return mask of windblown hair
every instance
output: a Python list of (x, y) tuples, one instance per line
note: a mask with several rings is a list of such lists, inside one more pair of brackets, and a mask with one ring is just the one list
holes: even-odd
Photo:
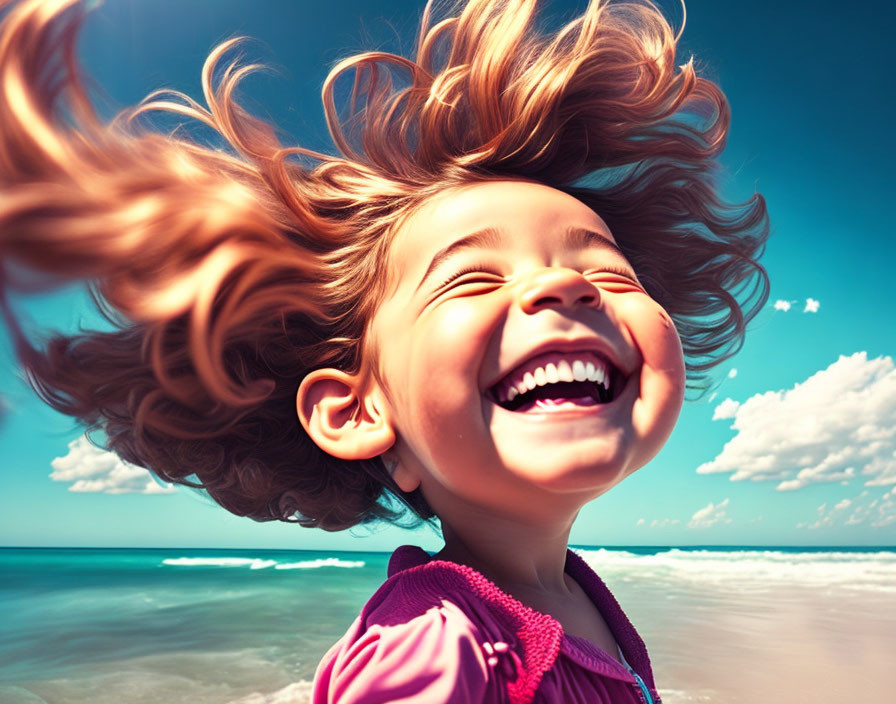
[[(764, 201), (758, 194), (739, 206), (720, 201), (715, 180), (729, 125), (729, 105), (718, 86), (696, 75), (692, 60), (676, 68), (676, 37), (659, 10), (646, 0), (623, 2), (594, 0), (582, 15), (553, 34), (540, 29), (535, 0), (471, 0), (439, 9), (426, 6), (413, 60), (379, 51), (352, 56), (335, 66), (323, 85), (324, 108), (337, 156), (281, 145), (272, 126), (248, 114), (233, 97), (240, 81), (257, 66), (224, 61), (240, 39), (227, 40), (212, 51), (201, 72), (205, 106), (180, 93), (158, 91), (105, 124), (88, 99), (76, 57), (76, 39), (86, 11), (76, 0), (0, 0), (6, 6), (0, 30), (0, 295), (21, 363), (38, 395), (54, 408), (105, 434), (104, 445), (130, 463), (149, 468), (163, 480), (202, 488), (225, 509), (258, 520), (287, 520), (332, 531), (379, 519), (398, 521), (409, 506), (420, 519), (433, 516), (421, 495), (398, 490), (381, 458), (347, 462), (326, 454), (306, 435), (296, 417), (295, 392), (306, 373), (325, 366), (355, 373), (376, 366), (364, 346), (366, 327), (383, 295), (390, 236), (403, 218), (445, 188), (491, 179), (516, 178), (538, 182), (573, 194), (603, 217), (647, 290), (672, 316), (683, 342), (690, 388), (705, 389), (706, 371), (741, 348), (747, 323), (768, 300), (768, 277), (758, 262), (770, 229)], [(85, 280), (113, 330), (49, 337), (40, 350), (29, 340), (8, 303), (9, 290), (42, 290), (76, 280)], [(157, 110), (204, 123), (228, 143), (224, 151), (179, 134), (154, 131), (137, 117)], [(352, 80), (346, 104), (337, 106), (335, 86), (340, 80)]]

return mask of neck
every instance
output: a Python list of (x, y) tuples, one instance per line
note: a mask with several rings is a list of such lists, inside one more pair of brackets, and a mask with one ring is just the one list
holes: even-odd
[[(517, 520), (496, 516), (485, 511), (470, 510), (448, 520), (442, 516), (442, 529), (446, 546), (434, 557), (466, 565), (478, 571), (503, 590), (519, 597), (527, 594), (565, 596), (570, 592), (564, 574), (569, 534), (574, 517), (549, 523), (534, 523), (530, 520)], [(472, 511), (476, 515), (465, 515)]]

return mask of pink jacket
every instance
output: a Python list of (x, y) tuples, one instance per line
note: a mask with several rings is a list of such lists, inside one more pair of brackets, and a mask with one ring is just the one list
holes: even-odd
[(592, 599), (612, 632), (630, 669), (585, 639), (563, 634), (561, 625), (550, 616), (528, 608), (469, 567), (432, 559), (421, 548), (405, 545), (393, 553), (388, 570), (389, 578), (370, 599), (346, 634), (327, 652), (316, 671), (311, 704), (380, 704), (391, 701), (406, 704), (578, 704), (659, 704), (646, 646), (604, 583), (576, 554), (568, 550), (566, 570)]

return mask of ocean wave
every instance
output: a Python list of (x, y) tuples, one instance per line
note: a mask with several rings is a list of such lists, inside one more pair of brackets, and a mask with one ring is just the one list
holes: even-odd
[(263, 569), (277, 565), (275, 560), (255, 558), (215, 557), (181, 557), (179, 558), (169, 558), (162, 560), (163, 564), (171, 566), (190, 566), (213, 567), (248, 567), (251, 569)]
[(264, 569), (272, 567), (277, 570), (298, 569), (313, 569), (325, 567), (356, 568), (366, 566), (364, 561), (345, 560), (333, 557), (316, 559), (294, 562), (279, 563), (272, 559), (225, 557), (180, 557), (163, 559), (162, 563), (169, 566), (192, 567), (220, 567), (224, 568), (237, 567), (247, 567), (251, 569)]
[(312, 683), (309, 681), (300, 681), (286, 686), (279, 690), (268, 694), (256, 693), (228, 702), (228, 704), (308, 704), (310, 701)]
[(883, 551), (862, 553), (840, 551), (812, 552), (790, 552), (779, 550), (737, 550), (728, 551), (671, 549), (653, 554), (641, 555), (627, 551), (601, 549), (576, 549), (598, 574), (619, 576), (625, 581), (646, 579), (655, 580), (685, 581), (745, 590), (765, 590), (773, 585), (788, 584), (818, 587), (841, 587), (869, 591), (896, 593), (896, 553)]
[(46, 700), (40, 697), (26, 688), (15, 685), (0, 685), (0, 702), (7, 704), (47, 704)]
[(364, 567), (365, 561), (355, 561), (332, 558), (322, 558), (298, 562), (277, 564), (274, 568), (279, 570), (292, 569), (310, 569), (324, 567), (357, 568)]
[(658, 692), (662, 700), (663, 704), (678, 704), (709, 703), (718, 701), (718, 697), (711, 693), (699, 693), (692, 690), (668, 689), (659, 688)]
[[(293, 662), (306, 656), (299, 651), (288, 653), (277, 648), (262, 647), (233, 650), (173, 650), (120, 659), (85, 660), (73, 667), (46, 670), (19, 685), (0, 684), (0, 703), (5, 704), (52, 704), (58, 702), (69, 704), (157, 704), (164, 702), (175, 704), (301, 704), (309, 704), (312, 671), (296, 672)], [(275, 691), (265, 692), (262, 687), (268, 687)]]

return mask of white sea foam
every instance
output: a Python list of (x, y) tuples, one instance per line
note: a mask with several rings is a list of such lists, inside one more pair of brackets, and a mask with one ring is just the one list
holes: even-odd
[(310, 569), (324, 567), (357, 568), (366, 566), (364, 561), (358, 561), (344, 560), (333, 557), (289, 563), (276, 564), (275, 569), (279, 570), (292, 569)]
[[(290, 671), (270, 648), (223, 651), (173, 651), (146, 656), (101, 662), (49, 678), (29, 681), (19, 686), (0, 685), (0, 703), (5, 704), (44, 704), (58, 702), (69, 704), (159, 704), (291, 704), (309, 704), (311, 685), (310, 677), (296, 680), (288, 675)], [(266, 682), (275, 682), (273, 692), (261, 693), (257, 690)]]
[(597, 549), (577, 551), (600, 575), (628, 581), (637, 580), (687, 582), (747, 591), (767, 590), (783, 584), (811, 587), (840, 587), (857, 590), (896, 593), (896, 553), (883, 551), (863, 553), (831, 551), (827, 552), (789, 552), (777, 550), (736, 551), (691, 550), (673, 549), (651, 555), (640, 555), (627, 551)]
[(312, 683), (308, 681), (299, 681), (286, 686), (274, 692), (265, 694), (259, 693), (254, 693), (244, 697), (228, 702), (228, 704), (307, 704), (310, 700)]
[(47, 704), (46, 700), (27, 689), (16, 685), (0, 685), (0, 701), (4, 704)]
[(333, 557), (316, 559), (294, 562), (279, 563), (272, 559), (225, 557), (180, 557), (163, 559), (163, 564), (170, 566), (203, 567), (220, 567), (224, 568), (237, 567), (247, 567), (254, 570), (273, 567), (278, 570), (297, 569), (312, 569), (325, 567), (356, 568), (366, 566), (364, 561), (345, 560)]
[(663, 703), (664, 704), (692, 704), (697, 703), (706, 704), (718, 702), (718, 698), (713, 693), (697, 692), (692, 690), (666, 689), (660, 688), (658, 691)]
[(274, 566), (277, 564), (275, 560), (255, 558), (238, 558), (232, 557), (228, 558), (220, 557), (182, 557), (164, 559), (163, 564), (171, 566), (193, 566), (216, 567), (248, 567), (251, 569), (262, 569)]

